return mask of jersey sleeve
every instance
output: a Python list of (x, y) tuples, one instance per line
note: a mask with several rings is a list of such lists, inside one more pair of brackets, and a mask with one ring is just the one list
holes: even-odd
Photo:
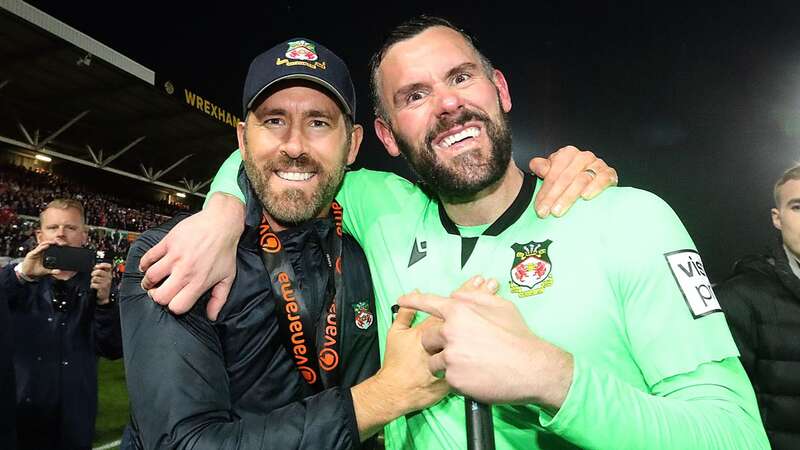
[(606, 241), (607, 261), (620, 310), (629, 350), (645, 379), (647, 390), (635, 387), (576, 354), (572, 385), (563, 406), (553, 418), (544, 413), (539, 417), (543, 426), (583, 448), (714, 449), (744, 448), (753, 449), (769, 448), (752, 388), (738, 358), (738, 353), (693, 243), (678, 217), (666, 203), (650, 193), (633, 189), (620, 189), (616, 199), (607, 197), (605, 222), (595, 226), (608, 227), (609, 233), (599, 233)]
[(753, 391), (738, 358), (732, 357), (721, 361), (705, 363), (690, 372), (674, 376), (659, 382), (650, 393), (644, 392), (597, 368), (588, 366), (579, 358), (575, 358), (573, 382), (564, 404), (554, 417), (543, 412), (540, 417), (541, 425), (576, 445), (588, 449), (637, 449), (664, 450), (701, 449), (769, 449), (769, 443), (760, 418)]
[(678, 217), (664, 201), (650, 193), (634, 189), (622, 189), (622, 201), (615, 202), (611, 210), (610, 226), (614, 229), (607, 247), (613, 283), (622, 312), (630, 350), (647, 383), (651, 387), (665, 379), (679, 374), (692, 372), (703, 363), (739, 356), (738, 352), (694, 244)]
[(415, 214), (408, 209), (427, 202), (427, 197), (416, 185), (401, 177), (391, 173), (361, 169), (346, 174), (344, 181), (336, 199), (344, 208), (343, 221), (344, 231), (352, 235), (363, 246), (367, 235), (374, 225), (398, 215)]
[(246, 203), (245, 196), (238, 183), (238, 174), (242, 161), (241, 155), (239, 149), (235, 149), (231, 154), (223, 163), (218, 170), (209, 189), (204, 206), (204, 208), (209, 199), (214, 192), (223, 192), (234, 196), (244, 203)]

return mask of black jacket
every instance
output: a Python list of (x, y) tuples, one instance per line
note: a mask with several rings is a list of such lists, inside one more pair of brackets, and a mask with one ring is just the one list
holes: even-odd
[(13, 346), (10, 314), (5, 290), (0, 290), (0, 448), (11, 450), (16, 450), (16, 388), (13, 361)]
[(742, 363), (755, 389), (762, 419), (773, 449), (800, 449), (800, 281), (791, 270), (782, 246), (777, 244), (770, 255), (747, 257), (737, 263), (732, 277), (718, 285), (714, 289), (726, 315), (731, 331), (740, 351)]
[[(78, 449), (91, 448), (97, 407), (97, 356), (118, 359), (122, 354), (118, 305), (114, 303), (98, 306), (89, 289), (89, 274), (79, 273), (64, 283), (47, 276), (34, 283), (19, 283), (12, 266), (8, 265), (0, 273), (0, 286), (7, 300), (11, 315), (17, 402), (16, 413), (18, 449)], [(53, 303), (53, 297), (66, 299), (68, 307), (59, 310)]]
[[(257, 242), (260, 207), (252, 201), (248, 208), (246, 226), (237, 250), (237, 274), (227, 301), (215, 323), (205, 317), (206, 294), (188, 314), (174, 316), (149, 299), (139, 285), (142, 275), (137, 270), (140, 257), (160, 240), (181, 218), (175, 219), (142, 235), (131, 247), (121, 288), (121, 306), (127, 380), (132, 412), (132, 429), (136, 446), (146, 448), (243, 449), (346, 449), (359, 447), (359, 439), (349, 387), (372, 375), (379, 366), (376, 324), (364, 330), (356, 327), (354, 305), (367, 301), (371, 312), (375, 311), (371, 281), (364, 254), (352, 238), (344, 236), (342, 255), (345, 291), (337, 300), (342, 377), (339, 385), (314, 393), (300, 375), (286, 349), (284, 336), (279, 330), (275, 299)], [(297, 276), (297, 282), (322, 299), (329, 270), (320, 247), (320, 238), (336, 230), (329, 219), (318, 219), (279, 235)]]

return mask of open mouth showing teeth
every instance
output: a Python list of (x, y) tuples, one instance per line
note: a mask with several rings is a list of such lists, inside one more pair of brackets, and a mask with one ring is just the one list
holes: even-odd
[(446, 137), (441, 140), (440, 147), (447, 148), (453, 145), (469, 138), (474, 138), (478, 136), (480, 132), (477, 127), (470, 127), (452, 135)]
[(314, 176), (314, 172), (291, 172), (277, 171), (276, 174), (279, 178), (290, 181), (306, 181)]

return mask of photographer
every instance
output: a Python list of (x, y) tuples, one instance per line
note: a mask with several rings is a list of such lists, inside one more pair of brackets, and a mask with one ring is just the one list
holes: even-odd
[(88, 239), (82, 204), (72, 199), (56, 199), (48, 204), (40, 216), (40, 229), (36, 231), (37, 246), (27, 254), (21, 264), (6, 266), (0, 273), (0, 289), (11, 313), (11, 331), (14, 344), (13, 355), (16, 378), (16, 397), (17, 443), (19, 449), (68, 449), (91, 448), (97, 405), (97, 356), (118, 359), (122, 354), (118, 306), (113, 296), (111, 266), (107, 263), (96, 264), (90, 273), (44, 268), (43, 256), (46, 249), (52, 245), (82, 247)]

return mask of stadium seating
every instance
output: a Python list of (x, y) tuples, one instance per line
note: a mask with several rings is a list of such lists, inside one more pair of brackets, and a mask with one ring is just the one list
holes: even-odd
[(94, 191), (72, 180), (68, 180), (50, 172), (25, 168), (13, 165), (0, 165), (0, 257), (20, 258), (31, 249), (35, 242), (33, 234), (38, 224), (38, 214), (53, 199), (62, 197), (78, 199), (84, 205), (87, 223), (90, 227), (88, 246), (99, 250), (110, 251), (124, 258), (130, 245), (129, 232), (139, 233), (167, 220), (177, 212), (189, 210), (185, 205), (161, 203), (146, 204), (136, 201), (117, 198), (108, 194)]

